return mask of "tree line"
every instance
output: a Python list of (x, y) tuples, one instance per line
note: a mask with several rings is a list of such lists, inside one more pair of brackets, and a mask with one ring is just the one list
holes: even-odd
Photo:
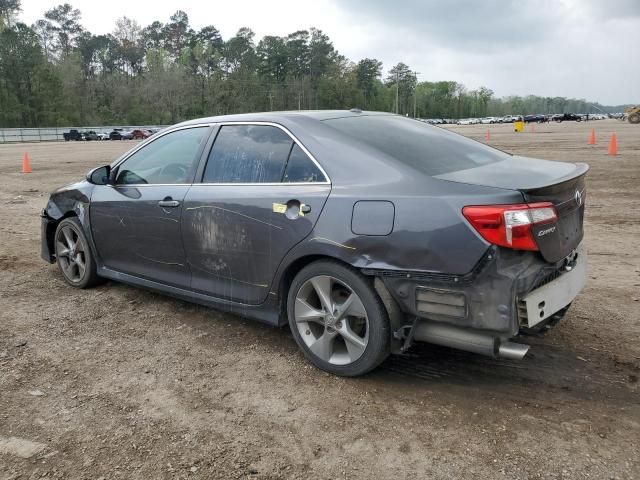
[(258, 39), (250, 28), (242, 28), (232, 37), (225, 40), (212, 24), (195, 31), (186, 12), (178, 10), (165, 23), (156, 21), (144, 27), (125, 15), (118, 19), (111, 34), (94, 35), (81, 26), (81, 11), (66, 3), (52, 8), (31, 26), (16, 21), (21, 0), (0, 0), (0, 127), (20, 127), (119, 124), (171, 124), (185, 119), (231, 113), (276, 110), (361, 108), (427, 118), (454, 118), (512, 114), (577, 112), (593, 113), (606, 108), (583, 100), (531, 96), (496, 98), (493, 91), (484, 86), (472, 91), (456, 81), (418, 82), (416, 73), (406, 64), (400, 62), (383, 75), (383, 63), (370, 57), (354, 62), (341, 55), (326, 34), (315, 28), (297, 31), (284, 36), (268, 36)]

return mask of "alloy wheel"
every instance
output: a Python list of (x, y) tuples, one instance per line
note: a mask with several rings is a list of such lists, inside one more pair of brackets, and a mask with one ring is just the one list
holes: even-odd
[(58, 261), (63, 273), (68, 280), (75, 283), (82, 281), (86, 270), (86, 256), (84, 243), (78, 232), (69, 225), (64, 225), (58, 232), (56, 236), (56, 254)]
[(365, 351), (369, 340), (369, 321), (364, 305), (356, 293), (347, 285), (335, 277), (324, 275), (320, 275), (307, 280), (298, 291), (295, 300), (295, 322), (301, 337), (311, 352), (323, 361), (336, 365), (348, 365), (359, 359)]

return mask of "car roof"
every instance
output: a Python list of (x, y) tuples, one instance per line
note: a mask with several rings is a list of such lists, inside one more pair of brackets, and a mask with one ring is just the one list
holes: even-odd
[(179, 125), (184, 125), (229, 122), (254, 121), (259, 121), (279, 123), (288, 120), (294, 120), (301, 117), (320, 121), (337, 118), (378, 115), (394, 115), (390, 113), (382, 112), (362, 111), (358, 109), (350, 110), (320, 110), (286, 111), (262, 112), (251, 113), (234, 114), (206, 117), (191, 120), (180, 123)]

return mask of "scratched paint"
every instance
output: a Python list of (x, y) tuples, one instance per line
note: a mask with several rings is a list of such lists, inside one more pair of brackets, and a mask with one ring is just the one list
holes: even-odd
[(134, 253), (140, 257), (150, 262), (166, 265), (171, 266), (179, 266), (183, 268), (184, 264), (175, 262), (168, 262), (151, 258), (147, 257), (143, 255), (138, 252)]
[(206, 208), (219, 210), (238, 215), (251, 220), (264, 224), (277, 229), (282, 229), (282, 227), (253, 217), (247, 215), (239, 212), (212, 205), (201, 205), (203, 206), (189, 207), (184, 210), (188, 211)]
[(311, 241), (320, 241), (330, 243), (337, 246), (347, 249), (354, 250), (357, 248), (343, 244), (327, 238), (321, 237), (314, 237), (308, 240)]
[(214, 275), (219, 278), (248, 285), (254, 286), (262, 288), (267, 288), (270, 286), (267, 284), (260, 284), (244, 281), (240, 279), (235, 278), (223, 275), (220, 272), (225, 270), (220, 269), (213, 271), (206, 268), (201, 265), (197, 265), (190, 263), (191, 268), (202, 271), (209, 274)]
[(183, 223), (189, 227), (185, 231), (188, 248), (188, 262), (192, 269), (193, 285), (200, 290), (213, 294), (220, 298), (246, 302), (251, 300), (242, 294), (253, 287), (262, 290), (269, 287), (269, 279), (263, 276), (258, 266), (261, 262), (261, 257), (270, 251), (269, 235), (255, 239), (251, 234), (251, 224), (261, 225), (269, 231), (282, 228), (248, 214), (214, 205), (199, 205), (185, 208)]

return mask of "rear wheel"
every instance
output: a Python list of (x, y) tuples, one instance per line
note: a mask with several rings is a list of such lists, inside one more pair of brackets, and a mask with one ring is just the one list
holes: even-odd
[(55, 247), (56, 261), (65, 281), (70, 285), (79, 288), (88, 288), (98, 284), (102, 281), (96, 272), (96, 264), (81, 225), (77, 218), (68, 218), (61, 221), (57, 227), (54, 240)]
[(633, 124), (637, 124), (640, 123), (640, 113), (636, 113), (629, 115), (628, 119), (629, 123)]
[(290, 288), (287, 302), (289, 322), (294, 338), (306, 357), (318, 368), (341, 376), (354, 376), (361, 375), (375, 368), (389, 355), (390, 347), (389, 321), (385, 308), (368, 280), (357, 272), (336, 262), (330, 261), (320, 261), (303, 268), (294, 279)]

